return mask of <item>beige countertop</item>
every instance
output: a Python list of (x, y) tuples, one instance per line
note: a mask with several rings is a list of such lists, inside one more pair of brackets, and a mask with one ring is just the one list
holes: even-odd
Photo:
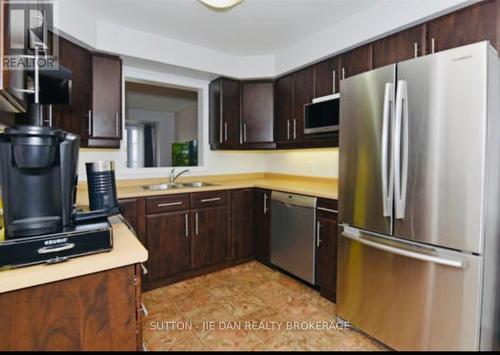
[(62, 263), (50, 265), (43, 264), (20, 268), (0, 271), (0, 293), (3, 293), (20, 289), (44, 284), (112, 269), (129, 265), (145, 262), (148, 257), (148, 252), (123, 222), (113, 221), (113, 251), (74, 258)]
[[(119, 199), (150, 196), (196, 192), (231, 189), (248, 188), (259, 188), (299, 194), (331, 199), (338, 199), (338, 180), (330, 178), (307, 177), (303, 176), (262, 173), (256, 173), (254, 174), (230, 174), (226, 175), (194, 176), (184, 177), (177, 182), (184, 182), (201, 181), (217, 184), (214, 186), (210, 186), (198, 188), (182, 188), (178, 189), (150, 191), (143, 188), (144, 185), (164, 183), (168, 180), (167, 178), (157, 179), (125, 180), (117, 180), (117, 194)], [(81, 183), (78, 190), (77, 204), (81, 206), (88, 206), (88, 193), (86, 183)]]

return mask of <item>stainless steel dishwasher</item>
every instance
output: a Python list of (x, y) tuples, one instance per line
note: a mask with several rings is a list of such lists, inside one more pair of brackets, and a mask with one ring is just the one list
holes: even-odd
[(273, 191), (271, 197), (272, 206), (271, 221), (271, 263), (288, 272), (312, 284), (315, 284), (315, 222), (316, 198), (305, 196)]

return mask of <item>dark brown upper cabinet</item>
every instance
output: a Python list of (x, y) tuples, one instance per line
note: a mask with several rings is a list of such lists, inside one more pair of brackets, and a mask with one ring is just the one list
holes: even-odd
[(429, 22), (427, 25), (428, 50), (430, 53), (444, 50), (485, 40), (490, 40), (492, 45), (498, 48), (498, 40), (499, 42), (498, 31), (499, 27), (497, 14), (500, 6), (500, 2), (495, 0), (483, 1), (479, 3), (441, 17)]
[(341, 55), (341, 80), (373, 69), (373, 47), (371, 43), (366, 45), (356, 48)]
[(275, 87), (276, 112), (275, 127), (275, 138), (278, 143), (288, 142), (292, 139), (291, 130), (291, 124), (293, 120), (294, 102), (294, 75), (287, 75), (276, 80)]
[(122, 66), (121, 58), (104, 54), (94, 53), (92, 56), (92, 109), (90, 113), (89, 146), (94, 147), (104, 146), (113, 147), (119, 147), (122, 136), (121, 102)]
[(210, 83), (209, 88), (209, 118), (210, 142), (212, 149), (236, 148), (240, 145), (242, 138), (240, 130), (240, 119), (241, 115), (240, 108), (240, 82), (236, 80), (225, 78), (218, 78)]
[(379, 40), (373, 43), (373, 67), (377, 68), (416, 57), (421, 56), (426, 54), (426, 25), (421, 25), (397, 33)]
[(274, 83), (271, 81), (259, 81), (255, 82), (251, 81), (249, 82), (243, 82), (241, 86), (242, 90), (242, 143), (246, 145), (254, 143), (270, 143), (274, 142)]
[(315, 97), (320, 97), (330, 95), (339, 92), (340, 70), (340, 61), (339, 57), (333, 57), (316, 64), (314, 69), (315, 71)]
[(291, 131), (292, 141), (302, 141), (304, 137), (304, 105), (311, 103), (314, 96), (315, 87), (314, 78), (314, 66), (310, 66), (294, 73), (294, 96), (293, 94), (294, 110)]
[(52, 125), (80, 136), (82, 140), (82, 146), (87, 146), (91, 126), (92, 96), (92, 57), (90, 52), (86, 49), (76, 44), (59, 36), (59, 61), (61, 65), (72, 71), (72, 87), (70, 100), (70, 104), (58, 105), (53, 105), (52, 110)]

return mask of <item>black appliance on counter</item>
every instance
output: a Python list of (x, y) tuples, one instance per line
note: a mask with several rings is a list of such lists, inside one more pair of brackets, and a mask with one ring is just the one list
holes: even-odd
[(89, 204), (91, 210), (104, 210), (110, 215), (119, 214), (120, 210), (118, 205), (116, 187), (114, 163), (113, 161), (97, 161), (95, 162), (90, 162), (86, 163), (87, 182), (88, 186)]
[(7, 129), (0, 136), (0, 178), (3, 202), (5, 233), (5, 241), (0, 242), (0, 267), (5, 266), (24, 265), (36, 263), (61, 261), (74, 256), (112, 250), (112, 238), (111, 227), (104, 211), (95, 211), (88, 214), (77, 214), (74, 208), (76, 193), (78, 158), (80, 143), (80, 137), (55, 128), (38, 126), (17, 126)]

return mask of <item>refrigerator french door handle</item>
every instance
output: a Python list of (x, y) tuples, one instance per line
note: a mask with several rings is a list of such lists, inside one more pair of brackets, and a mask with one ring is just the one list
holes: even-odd
[[(404, 219), (406, 200), (407, 183), (408, 173), (409, 145), (409, 126), (407, 84), (406, 80), (399, 80), (397, 85), (396, 104), (396, 110), (393, 145), (395, 176), (394, 181), (395, 189), (395, 219)], [(403, 159), (401, 159), (401, 154), (403, 154)], [(401, 151), (401, 147), (403, 147), (403, 151)]]
[(466, 264), (463, 261), (444, 258), (441, 257), (417, 252), (388, 245), (375, 242), (364, 238), (358, 234), (354, 234), (344, 230), (341, 234), (342, 236), (354, 241), (358, 242), (369, 247), (383, 251), (393, 254), (418, 260), (424, 261), (455, 268), (464, 269)]
[[(392, 217), (393, 186), (393, 163), (392, 159), (389, 159), (389, 135), (391, 123), (391, 118), (394, 117), (394, 98), (393, 83), (386, 83), (384, 95), (383, 120), (381, 150), (382, 154), (381, 155), (382, 193), (383, 197), (383, 217)], [(390, 164), (388, 172), (388, 163)]]

